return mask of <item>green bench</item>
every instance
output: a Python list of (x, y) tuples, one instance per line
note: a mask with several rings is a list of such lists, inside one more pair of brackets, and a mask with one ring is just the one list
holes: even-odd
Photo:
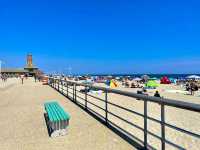
[(49, 129), (50, 133), (51, 138), (52, 137), (55, 137), (65, 135), (67, 134), (67, 128), (69, 124), (70, 115), (66, 112), (63, 109), (57, 102), (46, 102), (44, 105), (46, 113), (47, 113), (47, 125)]

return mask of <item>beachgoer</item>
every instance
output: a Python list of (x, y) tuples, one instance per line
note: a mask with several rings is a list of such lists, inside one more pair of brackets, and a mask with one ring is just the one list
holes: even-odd
[(35, 74), (34, 77), (36, 83), (37, 78)]
[(146, 89), (143, 89), (143, 94), (147, 96), (148, 96), (148, 93)]
[(158, 91), (156, 91), (154, 95), (156, 97), (161, 97)]
[(193, 82), (191, 82), (190, 85), (190, 89), (191, 95), (194, 95), (194, 90), (195, 92), (194, 86), (195, 86)]
[(24, 74), (20, 75), (21, 81), (22, 85), (24, 81), (24, 75), (22, 75)]

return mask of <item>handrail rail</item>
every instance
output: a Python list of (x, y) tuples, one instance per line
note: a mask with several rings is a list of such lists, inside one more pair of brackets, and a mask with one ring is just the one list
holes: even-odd
[[(88, 84), (75, 82), (75, 81), (64, 80), (56, 78), (49, 78), (49, 85), (67, 97), (71, 100), (78, 105), (83, 107), (87, 111), (91, 112), (98, 118), (103, 118), (103, 122), (104, 122), (106, 126), (114, 125), (117, 129), (121, 133), (125, 136), (125, 139), (133, 140), (134, 139), (141, 143), (141, 140), (136, 137), (131, 133), (122, 128), (115, 123), (109, 119), (108, 114), (113, 116), (126, 123), (138, 129), (143, 131), (144, 138), (143, 141), (144, 149), (149, 149), (147, 148), (153, 149), (153, 147), (148, 144), (148, 134), (160, 140), (161, 142), (162, 150), (165, 150), (165, 145), (166, 143), (170, 145), (179, 149), (185, 149), (182, 147), (166, 139), (165, 133), (166, 131), (165, 127), (167, 127), (186, 134), (196, 138), (200, 139), (200, 133), (195, 133), (183, 128), (181, 128), (166, 122), (165, 119), (165, 106), (169, 106), (175, 108), (187, 110), (200, 113), (200, 105), (192, 103), (184, 102), (177, 100), (167, 99), (150, 96), (128, 92), (120, 90), (103, 87), (96, 86)], [(143, 108), (144, 112), (140, 113), (135, 111), (113, 103), (108, 100), (108, 93), (113, 93), (134, 98), (137, 99), (131, 99), (143, 102)], [(143, 117), (144, 124), (143, 127), (137, 125), (123, 117), (121, 117), (117, 114), (108, 110), (108, 105), (111, 105), (141, 117)], [(160, 120), (148, 116), (148, 110), (147, 112), (148, 107), (147, 102), (157, 103), (160, 107)], [(148, 120), (150, 120), (160, 124), (161, 130), (160, 136), (155, 134), (147, 129)], [(105, 96), (104, 100), (100, 98), (91, 95), (87, 93), (88, 87), (97, 89), (105, 91)], [(90, 96), (101, 101), (105, 104), (105, 109), (98, 105), (88, 100)], [(77, 90), (77, 86), (81, 86), (85, 87), (85, 91), (81, 94), (85, 94), (85, 98), (79, 97), (76, 92), (82, 92)], [(96, 111), (89, 107), (88, 104), (90, 104), (99, 109), (103, 110), (105, 113), (104, 115), (100, 114)], [(78, 97), (85, 101), (85, 104), (84, 104), (77, 100)], [(63, 87), (68, 88), (64, 90)], [(69, 96), (70, 93), (73, 96)], [(62, 84), (65, 82), (67, 84)]]
[[(179, 108), (184, 109), (191, 110), (196, 112), (200, 112), (200, 104), (196, 104), (187, 102), (184, 102), (180, 100), (175, 100), (163, 98), (161, 98), (150, 96), (139, 94), (134, 93), (125, 91), (119, 90), (103, 87), (91, 85), (86, 84), (82, 83), (80, 83), (73, 81), (65, 80), (55, 79), (58, 80), (67, 82), (81, 86), (86, 86), (91, 88), (95, 88), (101, 90), (118, 94), (122, 95), (136, 98), (141, 100), (144, 101), (144, 100), (160, 104), (164, 104), (165, 105)], [(56, 78), (52, 78), (50, 79), (54, 79)]]

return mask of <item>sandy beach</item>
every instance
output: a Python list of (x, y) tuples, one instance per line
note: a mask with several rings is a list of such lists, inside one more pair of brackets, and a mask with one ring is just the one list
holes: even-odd
[[(6, 129), (1, 131), (0, 140), (0, 147), (6, 150), (30, 150), (35, 149), (40, 150), (44, 149), (53, 150), (57, 149), (61, 150), (68, 149), (74, 149), (76, 150), (83, 149), (87, 150), (92, 149), (102, 150), (107, 149), (109, 150), (134, 149), (134, 147), (121, 138), (109, 129), (96, 120), (65, 97), (47, 85), (46, 86), (39, 83), (35, 83), (32, 77), (25, 81), (23, 86), (19, 79), (12, 78), (5, 83), (1, 84), (0, 97), (1, 100), (0, 105), (0, 118), (1, 120), (0, 125), (1, 129)], [(43, 103), (48, 100), (57, 100), (62, 105), (65, 110), (69, 112), (72, 118), (70, 122), (69, 132), (66, 136), (53, 139), (49, 137), (46, 126), (45, 120), (43, 114), (45, 113)], [(200, 134), (200, 114), (171, 107), (166, 107), (166, 122), (199, 134)], [(176, 132), (172, 129), (166, 128), (166, 139), (179, 145), (186, 149), (199, 150), (200, 140), (179, 132)], [(168, 90), (181, 90), (181, 87), (170, 85), (161, 85), (158, 89), (162, 97), (174, 99), (193, 103), (200, 104), (200, 99), (197, 92), (195, 96), (187, 95), (175, 92), (168, 92)], [(108, 101), (138, 112), (143, 114), (143, 101), (137, 100), (136, 99), (111, 93), (108, 93)], [(128, 121), (134, 123), (143, 129), (143, 118), (109, 105), (108, 110), (124, 118)], [(110, 120), (140, 139), (143, 140), (143, 132), (111, 115), (107, 115)], [(157, 104), (148, 103), (148, 116), (155, 118), (160, 120), (160, 106)], [(159, 124), (148, 120), (148, 130), (160, 136), (161, 132), (161, 128)], [(148, 138), (148, 144), (157, 149), (161, 149), (161, 144), (159, 140), (149, 135)], [(105, 107), (104, 103), (88, 96), (88, 100), (103, 108)], [(97, 108), (90, 104), (87, 106), (104, 116), (105, 112)], [(131, 92), (136, 92), (138, 89), (118, 87), (117, 89), (123, 90)], [(88, 93), (92, 95), (103, 99), (106, 95), (104, 93), (98, 94)], [(153, 95), (156, 90), (148, 90), (149, 95)], [(166, 149), (176, 149), (166, 144)], [(84, 101), (77, 97), (78, 101), (84, 104)], [(85, 94), (78, 94), (78, 96), (84, 98)], [(96, 86), (104, 86), (106, 85), (97, 83)], [(78, 87), (78, 90), (82, 89), (84, 87)]]
[[(178, 109), (171, 107), (165, 107), (166, 118), (166, 122), (171, 124), (188, 130), (196, 133), (200, 134), (200, 114), (198, 113), (180, 109)], [(190, 136), (166, 127), (166, 139), (172, 142), (177, 144), (186, 149), (199, 150), (200, 140)], [(156, 89), (159, 90), (161, 95), (165, 98), (173, 99), (193, 103), (200, 104), (199, 92), (194, 96), (189, 95), (181, 93), (179, 93), (179, 90), (183, 90), (182, 87), (177, 86), (173, 85), (160, 85), (160, 87)], [(144, 102), (129, 97), (123, 96), (117, 94), (109, 93), (108, 96), (108, 101), (113, 103), (127, 108), (138, 112), (143, 114)], [(109, 105), (108, 108), (109, 111), (114, 113), (139, 126), (143, 129), (143, 118)], [(143, 132), (132, 126), (131, 126), (115, 117), (109, 114), (108, 119), (115, 123), (127, 131), (128, 131), (143, 141)], [(156, 119), (160, 120), (160, 105), (152, 103), (148, 103), (148, 116), (152, 117)], [(154, 133), (159, 136), (161, 135), (161, 128), (159, 124), (148, 120), (148, 130)], [(155, 149), (161, 149), (161, 144), (159, 140), (149, 135), (148, 138), (148, 144), (152, 145)], [(95, 99), (90, 97), (88, 100), (101, 107), (104, 108), (104, 103)], [(105, 112), (98, 108), (90, 104), (88, 104), (89, 107), (95, 110), (100, 114), (104, 116)], [(118, 89), (131, 92), (135, 92), (139, 89), (135, 89), (119, 87), (115, 89)], [(105, 95), (104, 93), (98, 94), (89, 93), (92, 95), (104, 99)], [(148, 90), (148, 94), (152, 96), (155, 92), (155, 90)], [(166, 149), (176, 149), (169, 145), (166, 144)], [(94, 85), (105, 87), (105, 84), (97, 83)], [(77, 98), (78, 101), (84, 104), (84, 101), (79, 98)], [(78, 96), (84, 98), (84, 94), (78, 94)], [(82, 89), (84, 87), (78, 87), (78, 90)]]
[[(23, 86), (19, 81), (19, 79), (10, 79), (4, 84), (4, 90), (0, 89), (0, 120), (1, 118), (0, 126), (1, 130), (0, 139), (0, 149), (5, 150), (64, 150), (68, 149), (73, 150), (88, 150), (92, 149), (103, 150), (107, 149), (110, 150), (129, 150), (133, 149), (133, 147), (117, 135), (96, 120), (65, 97), (60, 94), (50, 87), (49, 86), (45, 86), (40, 83), (35, 83), (33, 79), (31, 78), (25, 81)], [(57, 100), (62, 107), (71, 115), (70, 123), (67, 135), (53, 139), (49, 137), (44, 117), (45, 110), (43, 104), (49, 100)], [(12, 86), (8, 88), (5, 88), (6, 87), (11, 84), (12, 82)]]

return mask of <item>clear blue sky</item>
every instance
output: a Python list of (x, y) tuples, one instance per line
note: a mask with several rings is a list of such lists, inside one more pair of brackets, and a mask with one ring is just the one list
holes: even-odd
[(169, 0), (165, 1), (157, 0), (83, 0), (51, 0), (23, 0), (0, 0), (0, 58), (5, 62), (4, 67), (22, 67), (25, 63), (25, 57), (27, 53), (32, 53), (34, 58), (34, 63), (42, 69), (49, 72), (55, 71), (59, 72), (66, 71), (70, 65), (72, 69), (72, 73), (200, 73), (200, 14), (200, 1), (186, 0)]

